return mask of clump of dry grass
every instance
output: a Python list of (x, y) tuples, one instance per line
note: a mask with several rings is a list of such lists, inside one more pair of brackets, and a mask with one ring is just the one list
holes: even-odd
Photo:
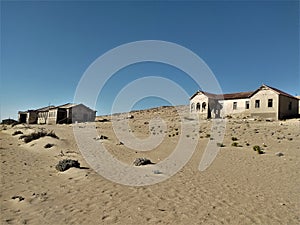
[(237, 142), (233, 142), (231, 145), (231, 146), (236, 147), (244, 147), (241, 145)]
[(14, 136), (19, 134), (23, 134), (23, 132), (18, 130), (16, 131), (12, 134)]
[(72, 167), (79, 168), (80, 168), (80, 163), (76, 160), (69, 159), (65, 159), (60, 161), (59, 162), (56, 166), (55, 168), (59, 171), (62, 172), (67, 170)]
[(42, 131), (37, 131), (39, 132), (35, 132), (28, 135), (24, 135), (20, 136), (19, 140), (20, 139), (23, 139), (25, 143), (28, 143), (34, 140), (36, 140), (42, 137), (48, 136), (58, 139), (60, 138), (52, 131), (48, 132)]

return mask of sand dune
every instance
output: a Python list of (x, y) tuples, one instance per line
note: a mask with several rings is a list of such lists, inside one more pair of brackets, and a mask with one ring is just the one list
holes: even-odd
[[(163, 182), (148, 186), (132, 187), (110, 181), (96, 173), (86, 161), (77, 147), (73, 132), (73, 125), (38, 125), (7, 127), (1, 130), (1, 224), (172, 224), (300, 224), (300, 195), (300, 121), (296, 119), (270, 122), (247, 119), (228, 119), (226, 125), (226, 131), (222, 147), (213, 163), (203, 172), (198, 171), (198, 167), (207, 143), (213, 138), (211, 129), (212, 121), (203, 121), (197, 126), (192, 126), (186, 138), (198, 141), (196, 150), (188, 163), (175, 175)], [(112, 127), (111, 118), (105, 117), (111, 121), (95, 123), (98, 134), (93, 141), (104, 146), (117, 159), (129, 165), (138, 157), (145, 157), (156, 163), (163, 161), (170, 155), (179, 141), (182, 130), (182, 123), (175, 108), (162, 108), (132, 112), (133, 119), (124, 119), (125, 114), (115, 115), (114, 119), (125, 120), (130, 124), (131, 133), (140, 138), (147, 138), (151, 134), (155, 136), (164, 135), (162, 143), (151, 151), (140, 152), (132, 150), (118, 139)], [(18, 130), (28, 134), (42, 129), (55, 132), (59, 139), (45, 137), (26, 143), (19, 139), (20, 135), (11, 135)], [(81, 169), (72, 168), (64, 172), (58, 172), (54, 167), (60, 160), (69, 158), (80, 161)], [(254, 144), (263, 148), (264, 154), (257, 154), (253, 149)], [(154, 117), (161, 117), (167, 126), (151, 121)], [(84, 129), (92, 124), (76, 124)], [(44, 148), (47, 143), (54, 144), (51, 148)], [(108, 139), (99, 139), (101, 135), (108, 137)], [(232, 142), (237, 142), (237, 147), (232, 146)], [(279, 151), (283, 156), (276, 156)]]

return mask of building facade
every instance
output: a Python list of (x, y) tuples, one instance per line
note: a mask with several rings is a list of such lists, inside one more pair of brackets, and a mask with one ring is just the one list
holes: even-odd
[(30, 110), (23, 112), (19, 112), (19, 123), (38, 124), (59, 124), (64, 123), (87, 122), (91, 122), (95, 121), (96, 111), (91, 109), (83, 104), (78, 104), (68, 103), (63, 105), (57, 106), (50, 106), (34, 110)]
[(265, 85), (263, 85), (256, 90), (251, 92), (243, 92), (220, 95), (205, 92), (201, 91), (197, 91), (190, 99), (190, 112), (199, 114), (200, 118), (214, 118), (230, 116), (231, 117), (246, 117), (261, 118), (284, 119), (298, 116), (299, 104), (299, 100), (295, 97), (275, 88)]

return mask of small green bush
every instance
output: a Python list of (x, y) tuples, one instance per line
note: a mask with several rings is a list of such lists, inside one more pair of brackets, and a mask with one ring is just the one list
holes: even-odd
[(234, 142), (230, 145), (232, 146), (237, 147), (239, 146), (238, 143), (238, 142)]
[(235, 137), (230, 138), (233, 140), (231, 141), (237, 141), (239, 139)]
[(254, 147), (253, 145), (253, 150), (257, 152), (259, 154), (264, 154), (264, 152), (261, 148), (260, 146), (256, 145)]
[(254, 147), (253, 145), (253, 150), (256, 151), (257, 151), (261, 150), (260, 146), (256, 145)]
[(204, 137), (208, 138), (212, 135), (208, 134), (205, 134), (207, 135)]

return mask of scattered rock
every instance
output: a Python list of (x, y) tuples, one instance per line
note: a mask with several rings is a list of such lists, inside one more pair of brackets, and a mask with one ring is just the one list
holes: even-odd
[(47, 143), (44, 147), (45, 148), (50, 148), (54, 146), (54, 144)]
[(115, 145), (124, 145), (124, 143), (120, 141), (121, 142), (119, 142)]
[(140, 166), (144, 165), (153, 164), (151, 161), (151, 160), (144, 158), (138, 158), (132, 163), (136, 166)]
[(110, 120), (106, 118), (101, 119), (97, 120), (99, 122), (109, 122)]
[(133, 115), (129, 115), (128, 114), (127, 119), (133, 119), (135, 117)]
[(108, 139), (108, 137), (103, 135), (101, 135), (96, 138), (93, 139), (97, 140), (103, 140)]
[(23, 201), (25, 198), (21, 196), (17, 195), (15, 196), (13, 196), (12, 199), (19, 199), (19, 202)]
[(283, 156), (285, 155), (281, 152), (278, 152), (274, 154), (279, 157)]
[(153, 173), (156, 174), (162, 174), (162, 172), (158, 170), (154, 170)]

